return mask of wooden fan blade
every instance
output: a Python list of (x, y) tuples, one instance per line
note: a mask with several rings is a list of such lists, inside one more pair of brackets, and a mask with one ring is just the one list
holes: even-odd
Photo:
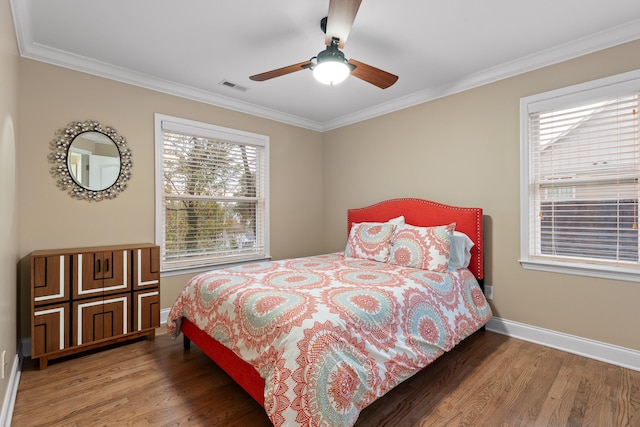
[(327, 22), (325, 44), (329, 46), (331, 45), (331, 41), (334, 37), (339, 39), (339, 48), (343, 48), (353, 25), (357, 13), (361, 3), (361, 0), (330, 0)]
[(351, 71), (351, 75), (374, 85), (382, 89), (385, 89), (391, 86), (398, 80), (398, 76), (392, 74), (364, 63), (351, 59), (350, 59), (348, 64), (356, 65), (355, 69)]
[(263, 81), (288, 74), (308, 68), (312, 65), (310, 61), (303, 62), (280, 68), (251, 76), (249, 78), (254, 81)]

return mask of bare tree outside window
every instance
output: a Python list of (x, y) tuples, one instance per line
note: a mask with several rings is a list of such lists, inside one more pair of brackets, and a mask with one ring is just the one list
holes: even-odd
[(162, 131), (162, 162), (164, 259), (165, 265), (181, 268), (203, 265), (221, 264), (265, 257), (264, 219), (265, 201), (264, 193), (265, 151), (261, 146), (167, 130)]

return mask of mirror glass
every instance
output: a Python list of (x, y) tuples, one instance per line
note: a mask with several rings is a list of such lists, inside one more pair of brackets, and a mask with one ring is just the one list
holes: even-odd
[(68, 171), (75, 182), (79, 185), (89, 190), (96, 191), (104, 190), (112, 186), (117, 180), (120, 173), (120, 154), (116, 145), (113, 140), (100, 132), (92, 131), (77, 134), (73, 140), (69, 147), (67, 158)]

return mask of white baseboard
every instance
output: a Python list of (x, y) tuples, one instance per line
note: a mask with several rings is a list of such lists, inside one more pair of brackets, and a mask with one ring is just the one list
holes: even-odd
[(11, 424), (14, 406), (18, 390), (20, 375), (20, 360), (18, 355), (16, 353), (12, 366), (7, 389), (4, 398), (1, 412), (0, 413), (0, 426), (9, 427)]
[(160, 323), (161, 325), (165, 325), (167, 321), (168, 317), (169, 314), (171, 309), (170, 308), (160, 309)]
[[(608, 363), (637, 371), (640, 371), (640, 351), (630, 349), (618, 346), (550, 330), (495, 317), (493, 317), (486, 325), (487, 330), (560, 350)], [(0, 415), (0, 426), (10, 426), (20, 378), (19, 359), (17, 354), (11, 370), (8, 387)], [(160, 319), (162, 325), (166, 324), (170, 308), (160, 310)]]
[[(0, 414), (0, 427), (9, 427), (11, 424), (12, 416), (20, 378), (19, 356), (26, 357), (30, 357), (31, 353), (31, 338), (22, 338), (19, 350), (19, 355), (16, 356), (12, 369), (8, 387)], [(160, 310), (160, 319), (161, 325), (165, 325), (170, 311), (170, 308)]]
[(487, 330), (538, 344), (619, 366), (640, 372), (640, 351), (614, 345), (554, 331), (495, 317), (486, 324)]
[[(576, 336), (495, 317), (493, 317), (486, 325), (487, 330), (560, 350), (630, 369), (640, 372), (640, 351), (635, 350)], [(165, 325), (171, 308), (161, 309), (160, 316), (161, 324)]]

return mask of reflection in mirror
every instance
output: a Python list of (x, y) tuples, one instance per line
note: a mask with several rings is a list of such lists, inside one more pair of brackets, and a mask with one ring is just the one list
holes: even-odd
[(98, 201), (108, 198), (114, 198), (126, 188), (131, 175), (130, 170), (132, 166), (131, 151), (127, 146), (125, 138), (121, 136), (111, 127), (102, 125), (94, 120), (83, 122), (72, 122), (65, 128), (58, 131), (55, 139), (51, 141), (51, 147), (53, 151), (49, 156), (50, 162), (55, 164), (51, 170), (52, 175), (57, 179), (58, 187), (68, 192), (73, 197), (93, 201)]
[(87, 189), (96, 191), (100, 190), (104, 190), (112, 186), (117, 180), (120, 170), (120, 159), (119, 152), (114, 142), (104, 134), (93, 131), (83, 133), (76, 136), (70, 146), (67, 158), (69, 172), (76, 183)]

